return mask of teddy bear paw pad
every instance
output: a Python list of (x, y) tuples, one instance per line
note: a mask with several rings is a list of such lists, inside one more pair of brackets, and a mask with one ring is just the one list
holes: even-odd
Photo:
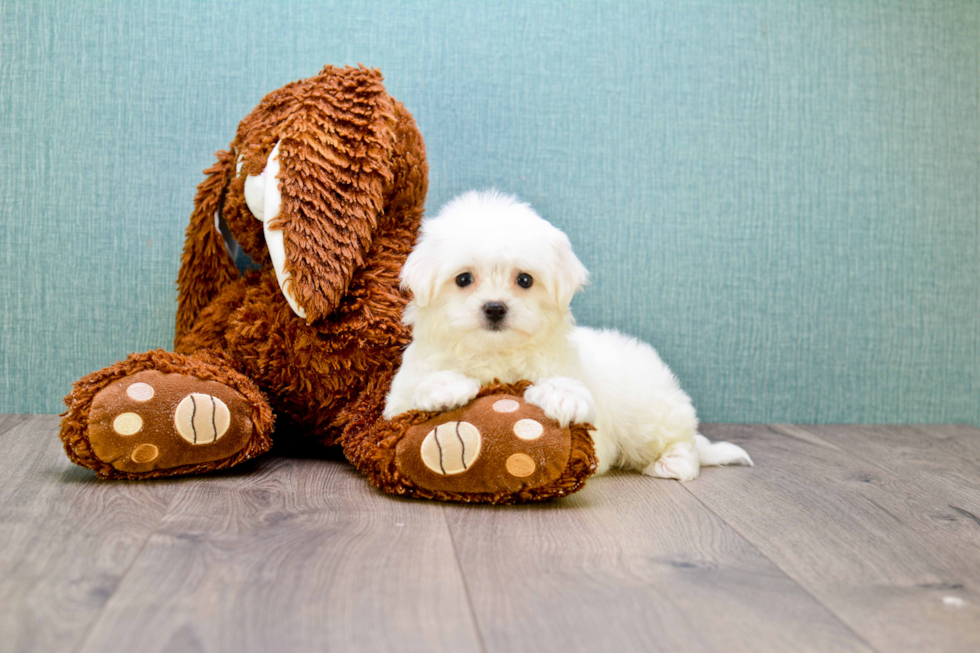
[(242, 449), (252, 436), (253, 428), (250, 405), (237, 391), (219, 382), (203, 380), (185, 374), (168, 374), (149, 369), (123, 378), (102, 389), (93, 399), (89, 415), (89, 439), (95, 456), (120, 471), (134, 473), (219, 461), (231, 457)]
[(562, 475), (568, 463), (571, 450), (571, 438), (568, 431), (544, 415), (541, 409), (514, 395), (490, 395), (477, 399), (462, 408), (446, 412), (426, 422), (411, 427), (397, 446), (395, 460), (399, 472), (418, 487), (436, 491), (464, 493), (488, 493), (513, 492), (547, 485)]

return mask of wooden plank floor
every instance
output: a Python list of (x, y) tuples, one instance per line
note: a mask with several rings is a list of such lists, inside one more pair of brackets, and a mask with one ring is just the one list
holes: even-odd
[(341, 459), (268, 457), (210, 477), (147, 482), (101, 482), (68, 462), (56, 437), (58, 419), (53, 416), (0, 416), (0, 651), (488, 651), (980, 651), (980, 429), (962, 426), (873, 426), (704, 425), (705, 435), (742, 444), (758, 463), (755, 468), (706, 469), (699, 480), (684, 484), (619, 473), (593, 479), (581, 493), (554, 503), (503, 508), (463, 506), (390, 498), (374, 490)]

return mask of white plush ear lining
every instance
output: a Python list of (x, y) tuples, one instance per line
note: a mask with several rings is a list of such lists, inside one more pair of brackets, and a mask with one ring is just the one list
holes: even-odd
[(277, 178), (280, 171), (278, 140), (268, 157), (266, 166), (260, 175), (250, 175), (245, 178), (245, 195), (246, 203), (253, 215), (263, 223), (263, 232), (280, 288), (291, 309), (300, 318), (306, 318), (306, 311), (296, 300), (292, 287), (291, 275), (285, 268), (286, 255), (284, 245), (284, 235), (281, 229), (268, 227), (280, 213), (282, 200)]
[(587, 284), (589, 279), (589, 272), (574, 253), (568, 238), (563, 232), (555, 244), (557, 256), (557, 272), (555, 282), (555, 292), (556, 300), (559, 306), (566, 309), (570, 306), (573, 296)]

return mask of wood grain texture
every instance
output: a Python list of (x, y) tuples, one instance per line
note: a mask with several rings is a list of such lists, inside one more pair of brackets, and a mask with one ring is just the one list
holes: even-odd
[(971, 427), (830, 427), (703, 425), (706, 435), (744, 444), (757, 462), (756, 468), (706, 469), (698, 481), (683, 484), (624, 473), (593, 479), (580, 494), (550, 504), (509, 507), (480, 507), (400, 500), (375, 492), (343, 459), (268, 457), (213, 476), (154, 482), (102, 482), (67, 461), (57, 439), (55, 416), (0, 417), (0, 651), (322, 651), (539, 651), (556, 650), (674, 651), (975, 651), (980, 643), (980, 432)]
[[(564, 650), (625, 651), (862, 651), (871, 650), (842, 623), (676, 483), (632, 474), (618, 474), (593, 479), (583, 492), (553, 504), (500, 508), (446, 507), (457, 553), (488, 652)], [(745, 470), (727, 470), (734, 477)]]
[(81, 650), (202, 651), (478, 651), (480, 647), (440, 504), (393, 499), (376, 491), (343, 460), (266, 458), (258, 468), (246, 475), (193, 480), (183, 483), (168, 514), (106, 607)]
[(0, 414), (0, 436), (14, 427), (32, 417), (30, 414)]
[(757, 466), (740, 475), (724, 469), (707, 469), (699, 481), (684, 486), (867, 641), (880, 651), (977, 651), (980, 646), (980, 524), (952, 510), (934, 482), (895, 473), (878, 464), (871, 450), (858, 454), (849, 443), (865, 440), (859, 428), (838, 427), (837, 437), (829, 440), (813, 429), (792, 426), (706, 425), (703, 430), (709, 438), (731, 440), (747, 447)]
[(805, 430), (913, 483), (920, 488), (928, 491), (949, 509), (948, 520), (972, 520), (980, 527), (980, 442), (980, 429), (965, 425), (931, 425), (925, 426), (885, 425), (859, 425), (846, 427), (832, 426), (805, 426)]
[(57, 434), (59, 419), (55, 416), (32, 416), (22, 420), (0, 437), (0, 607), (0, 651), (73, 652), (158, 524), (176, 489), (176, 483), (98, 482), (93, 473), (71, 464), (63, 453)]

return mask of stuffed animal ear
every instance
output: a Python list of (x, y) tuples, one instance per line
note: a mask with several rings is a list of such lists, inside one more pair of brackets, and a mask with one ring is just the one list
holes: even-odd
[(214, 298), (224, 286), (241, 276), (228, 253), (223, 237), (218, 228), (218, 216), (227, 186), (234, 174), (235, 164), (233, 155), (227, 151), (219, 151), (217, 155), (218, 161), (204, 172), (208, 177), (198, 186), (194, 209), (187, 229), (178, 280), (178, 308), (176, 318), (176, 339), (178, 340), (192, 328), (199, 314)]
[[(319, 76), (309, 79), (301, 90), (301, 109), (288, 116), (268, 166), (263, 220), (265, 235), (281, 287), (295, 313), (310, 323), (333, 312), (344, 297), (355, 272), (364, 265), (373, 234), (384, 209), (384, 194), (393, 177), (390, 167), (394, 140), (394, 103), (382, 85), (382, 77), (379, 71), (362, 68), (336, 69), (328, 66)], [(277, 262), (276, 251), (281, 247), (282, 253)]]

